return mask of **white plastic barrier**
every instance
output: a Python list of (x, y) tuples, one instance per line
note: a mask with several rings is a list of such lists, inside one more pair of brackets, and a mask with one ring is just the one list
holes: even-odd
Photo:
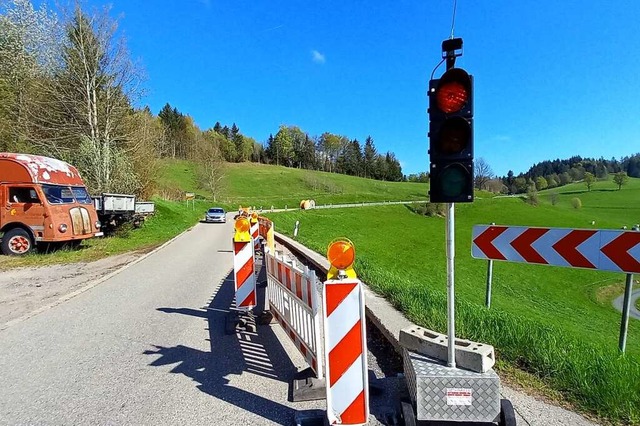
[(304, 265), (302, 270), (295, 266), (291, 260), (284, 258), (278, 252), (265, 254), (267, 269), (269, 310), (280, 324), (316, 374), (317, 379), (323, 378), (320, 326), (321, 318), (318, 311), (318, 293), (316, 289), (316, 277), (315, 272), (310, 270)]

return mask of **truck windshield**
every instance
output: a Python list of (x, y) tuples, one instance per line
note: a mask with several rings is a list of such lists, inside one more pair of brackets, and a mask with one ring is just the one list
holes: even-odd
[(72, 188), (64, 186), (52, 185), (42, 185), (42, 188), (47, 200), (51, 204), (63, 204), (74, 203), (76, 200), (80, 203), (87, 204), (91, 204), (91, 200), (85, 188), (81, 187), (76, 187)]
[(85, 204), (92, 204), (92, 199), (89, 195), (85, 187), (71, 187), (74, 196), (78, 203)]

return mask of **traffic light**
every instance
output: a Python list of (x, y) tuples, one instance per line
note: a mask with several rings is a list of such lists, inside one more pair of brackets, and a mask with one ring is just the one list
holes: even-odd
[(444, 73), (440, 79), (429, 80), (429, 143), (430, 165), (430, 202), (437, 203), (455, 203), (472, 202), (474, 197), (473, 134), (473, 78), (465, 70), (458, 68), (451, 68)]

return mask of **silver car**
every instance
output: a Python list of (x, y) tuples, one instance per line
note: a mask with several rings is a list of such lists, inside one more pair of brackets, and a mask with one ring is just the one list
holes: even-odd
[(214, 207), (207, 210), (205, 214), (205, 222), (209, 222), (226, 223), (226, 215), (224, 209), (218, 207)]

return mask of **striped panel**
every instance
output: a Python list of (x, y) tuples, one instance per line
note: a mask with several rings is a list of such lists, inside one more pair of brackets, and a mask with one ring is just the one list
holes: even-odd
[(245, 310), (253, 308), (257, 304), (256, 289), (256, 282), (253, 252), (253, 248), (250, 242), (234, 242), (234, 277), (236, 301), (236, 308)]
[(330, 424), (362, 425), (367, 423), (369, 414), (368, 399), (368, 390), (366, 334), (364, 320), (364, 303), (361, 283), (357, 280), (352, 282), (334, 281), (326, 281), (323, 292), (325, 319), (325, 357), (327, 381), (327, 414)]

